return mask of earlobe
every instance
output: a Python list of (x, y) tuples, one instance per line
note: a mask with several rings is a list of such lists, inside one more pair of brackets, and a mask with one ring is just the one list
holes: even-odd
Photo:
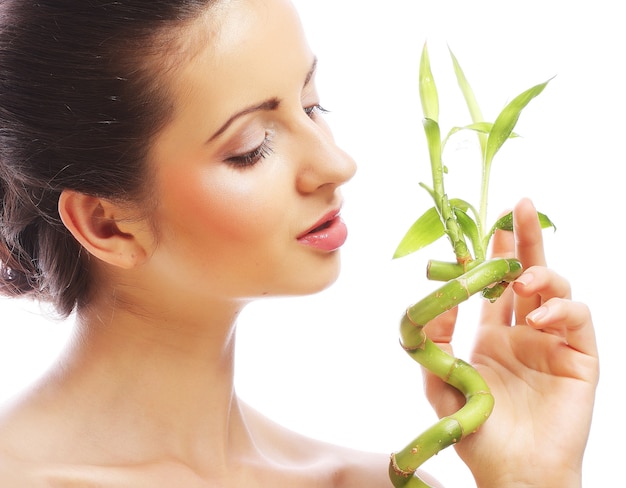
[(133, 223), (124, 224), (127, 211), (108, 200), (91, 196), (71, 190), (64, 190), (60, 196), (58, 208), (60, 216), (65, 226), (79, 243), (92, 255), (109, 264), (126, 269), (132, 268), (143, 262), (147, 254), (137, 222), (137, 229), (133, 229)]

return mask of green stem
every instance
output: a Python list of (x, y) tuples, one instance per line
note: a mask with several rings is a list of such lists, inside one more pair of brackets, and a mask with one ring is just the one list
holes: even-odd
[[(448, 282), (409, 308), (408, 317), (414, 326), (408, 329), (401, 328), (402, 342), (405, 348), (411, 348), (418, 347), (424, 341), (420, 338), (425, 337), (422, 328), (429, 321), (466, 300), (472, 295), (494, 284), (504, 281), (512, 281), (521, 274), (522, 268), (520, 262), (516, 259), (497, 258), (486, 261), (471, 269), (464, 274)], [(410, 339), (410, 333), (419, 333), (420, 339)]]
[(489, 289), (492, 285), (509, 282), (517, 278), (522, 272), (521, 263), (515, 259), (496, 258), (477, 265), (465, 273), (449, 281), (427, 296), (407, 309), (400, 325), (401, 345), (414, 360), (465, 395), (466, 404), (454, 414), (440, 420), (415, 439), (402, 450), (391, 455), (389, 475), (394, 486), (412, 488), (429, 487), (414, 474), (421, 464), (444, 448), (459, 441), (464, 437), (476, 431), (487, 419), (493, 408), (493, 398), (486, 383), (475, 369), (465, 362), (446, 353), (436, 346), (425, 334), (423, 328), (428, 322), (466, 300), (475, 293)]
[(449, 239), (453, 247), (457, 260), (461, 263), (469, 262), (472, 258), (464, 238), (464, 235), (457, 221), (445, 191), (444, 186), (444, 176), (442, 158), (441, 135), (438, 123), (434, 120), (426, 118), (423, 122), (429, 150), (430, 159), (433, 182), (433, 196), (437, 210), (444, 226), (445, 232)]
[(445, 282), (458, 277), (464, 273), (484, 262), (479, 260), (474, 260), (464, 265), (457, 262), (447, 262), (436, 260), (429, 260), (427, 267), (427, 277), (429, 280), (436, 281)]
[(442, 450), (458, 442), (478, 429), (493, 411), (494, 401), (487, 384), (473, 367), (461, 360), (453, 357), (444, 352), (427, 338), (422, 349), (407, 352), (418, 362), (429, 364), (433, 373), (443, 380), (455, 387), (465, 395), (466, 404), (455, 413), (442, 419), (418, 436), (401, 451), (392, 454), (389, 473), (392, 484), (396, 487), (426, 487), (430, 486), (415, 475), (415, 471), (427, 460)]
[(482, 179), (481, 184), (481, 194), (479, 210), (478, 230), (482, 240), (485, 238), (487, 226), (488, 193), (490, 180), (491, 165), (491, 161), (484, 160), (483, 163)]

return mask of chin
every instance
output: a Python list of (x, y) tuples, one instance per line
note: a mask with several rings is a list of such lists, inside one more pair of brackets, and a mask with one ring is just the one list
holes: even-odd
[(340, 274), (340, 261), (338, 257), (331, 262), (333, 263), (328, 262), (317, 266), (311, 271), (300, 270), (297, 277), (297, 281), (293, 281), (285, 282), (282, 287), (282, 292), (273, 293), (270, 291), (263, 294), (265, 296), (303, 296), (316, 294), (328, 288), (336, 282)]
[(312, 279), (302, 285), (308, 290), (303, 291), (300, 295), (309, 295), (318, 293), (328, 288), (336, 282), (340, 274), (340, 267), (338, 263), (334, 270), (330, 271), (326, 274), (322, 275), (321, 272), (318, 280)]

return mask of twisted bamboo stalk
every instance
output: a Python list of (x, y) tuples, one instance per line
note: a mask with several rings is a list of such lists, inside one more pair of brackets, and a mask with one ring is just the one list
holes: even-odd
[(395, 488), (430, 488), (415, 473), (419, 466), (443, 449), (458, 442), (468, 435), (476, 431), (487, 419), (493, 410), (494, 400), (486, 383), (475, 369), (467, 363), (446, 353), (425, 336), (423, 328), (430, 321), (480, 291), (491, 300), (491, 290), (495, 288), (498, 294), (502, 292), (505, 285), (514, 280), (523, 272), (521, 264), (517, 259), (498, 258), (483, 262), (461, 275), (451, 280), (418, 302), (408, 308), (401, 321), (400, 328), (401, 346), (413, 359), (442, 380), (459, 390), (466, 398), (466, 404), (455, 413), (440, 420), (417, 437), (402, 450), (391, 455), (389, 470), (389, 476)]

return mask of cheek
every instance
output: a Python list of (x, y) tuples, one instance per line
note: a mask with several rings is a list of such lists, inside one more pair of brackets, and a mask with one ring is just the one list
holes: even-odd
[(193, 177), (178, 175), (172, 176), (167, 183), (166, 194), (171, 195), (168, 213), (168, 218), (176, 229), (179, 237), (181, 233), (209, 239), (216, 244), (237, 245), (237, 243), (249, 245), (251, 240), (258, 240), (274, 227), (280, 226), (284, 221), (284, 212), (285, 204), (276, 181), (267, 183), (257, 175), (252, 174), (255, 170), (242, 172), (225, 167), (214, 171), (199, 171)]

